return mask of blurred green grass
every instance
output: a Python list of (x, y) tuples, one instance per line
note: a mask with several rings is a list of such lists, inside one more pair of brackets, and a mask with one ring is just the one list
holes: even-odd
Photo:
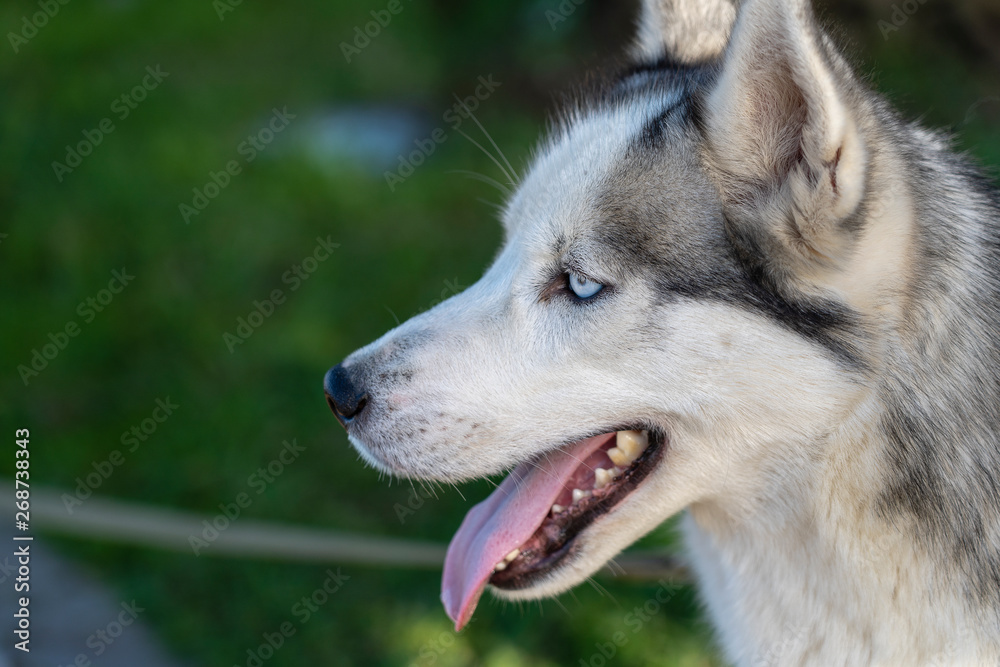
[[(320, 385), (325, 370), (356, 348), (481, 274), (502, 236), (492, 207), (500, 198), (488, 186), (450, 172), (466, 169), (500, 177), (494, 165), (472, 145), (454, 135), (392, 193), (378, 170), (346, 160), (318, 163), (301, 144), (308, 119), (340, 105), (378, 105), (414, 111), (431, 131), (455, 94), (471, 94), (477, 76), (494, 73), (504, 86), (476, 114), (519, 169), (538, 135), (551, 91), (569, 89), (588, 65), (617, 53), (630, 23), (629, 8), (592, 0), (552, 31), (545, 15), (557, 2), (412, 3), (348, 66), (338, 46), (384, 5), (295, 1), (271, 6), (240, 4), (221, 21), (208, 0), (161, 3), (74, 0), (18, 52), (0, 55), (0, 234), (0, 305), (5, 317), (0, 415), (7, 428), (32, 428), (32, 482), (67, 489), (118, 447), (121, 434), (151, 415), (156, 398), (169, 397), (181, 407), (97, 490), (98, 494), (212, 514), (246, 488), (248, 476), (276, 456), (284, 439), (294, 438), (308, 449), (246, 512), (257, 519), (447, 542), (469, 505), (491, 489), (486, 482), (444, 492), (401, 523), (393, 509), (413, 492), (408, 484), (389, 484), (361, 465), (325, 406)], [(520, 607), (484, 602), (473, 625), (456, 638), (438, 602), (439, 574), (352, 567), (343, 569), (351, 580), (266, 663), (270, 665), (574, 665), (588, 662), (658, 586), (601, 581), (607, 593), (586, 586), (556, 602)], [(122, 595), (147, 605), (147, 619), (177, 655), (197, 665), (246, 664), (247, 652), (290, 617), (293, 604), (323, 583), (325, 567), (187, 556), (58, 538), (62, 552), (85, 563)], [(960, 144), (991, 165), (1000, 163), (996, 73), (915, 20), (909, 30), (883, 42), (873, 22), (855, 23), (848, 36), (861, 46), (864, 68), (908, 113), (961, 132)], [(716, 665), (692, 589), (687, 588), (650, 619), (614, 658), (622, 664)], [(177, 207), (236, 155), (238, 145), (284, 105), (300, 118), (187, 225)], [(111, 270), (123, 267), (137, 278), (25, 388), (15, 369), (77, 315), (77, 304), (106, 286)], [(171, 74), (60, 184), (50, 165), (107, 115), (111, 101), (140, 82), (146, 66), (158, 64)], [(327, 236), (341, 247), (232, 355), (221, 338), (275, 288), (286, 288), (280, 277)], [(0, 26), (16, 26), (36, 6), (23, 1), (0, 6)], [(670, 544), (666, 527), (648, 543)]]

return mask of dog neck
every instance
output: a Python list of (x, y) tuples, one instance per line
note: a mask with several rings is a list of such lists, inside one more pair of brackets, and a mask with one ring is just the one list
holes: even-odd
[(919, 540), (915, 516), (886, 516), (885, 505), (887, 460), (896, 445), (880, 436), (885, 411), (873, 394), (820, 449), (825, 454), (806, 463), (807, 475), (774, 480), (766, 496), (732, 503), (710, 502), (691, 506), (684, 524), (687, 546), (702, 593), (728, 656), (737, 665), (982, 664), (998, 664), (999, 647), (978, 645), (995, 616), (978, 612), (939, 561)]

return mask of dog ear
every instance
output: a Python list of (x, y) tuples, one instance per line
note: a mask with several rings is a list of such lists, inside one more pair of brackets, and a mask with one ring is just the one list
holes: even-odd
[(747, 0), (742, 5), (718, 79), (704, 101), (703, 118), (709, 161), (718, 178), (731, 230), (747, 251), (759, 255), (773, 267), (791, 271), (835, 265), (849, 252), (857, 213), (864, 196), (868, 158), (856, 111), (850, 104), (856, 85), (845, 62), (819, 30), (807, 0)]
[(714, 61), (724, 52), (736, 15), (736, 10), (732, 0), (642, 0), (636, 39), (632, 54), (637, 61), (649, 62), (666, 58), (682, 64), (696, 64)]

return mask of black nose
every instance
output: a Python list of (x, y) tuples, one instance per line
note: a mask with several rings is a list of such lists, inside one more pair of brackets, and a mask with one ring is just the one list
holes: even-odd
[(347, 370), (341, 365), (337, 365), (326, 374), (324, 381), (324, 386), (327, 402), (333, 412), (342, 425), (346, 426), (349, 422), (363, 411), (368, 401), (368, 395), (362, 388), (355, 384)]

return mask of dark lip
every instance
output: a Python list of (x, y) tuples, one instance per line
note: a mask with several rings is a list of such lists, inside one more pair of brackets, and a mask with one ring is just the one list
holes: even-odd
[(558, 525), (558, 533), (553, 539), (547, 540), (542, 553), (529, 553), (511, 563), (505, 570), (494, 572), (489, 581), (491, 585), (504, 590), (518, 590), (531, 587), (571, 557), (576, 538), (600, 517), (608, 513), (636, 489), (660, 462), (666, 449), (667, 442), (665, 433), (659, 429), (642, 426), (631, 426), (612, 430), (646, 430), (650, 437), (650, 446), (629, 468), (624, 479), (617, 483), (612, 493), (600, 499), (583, 502), (578, 510), (573, 513), (564, 525)]

